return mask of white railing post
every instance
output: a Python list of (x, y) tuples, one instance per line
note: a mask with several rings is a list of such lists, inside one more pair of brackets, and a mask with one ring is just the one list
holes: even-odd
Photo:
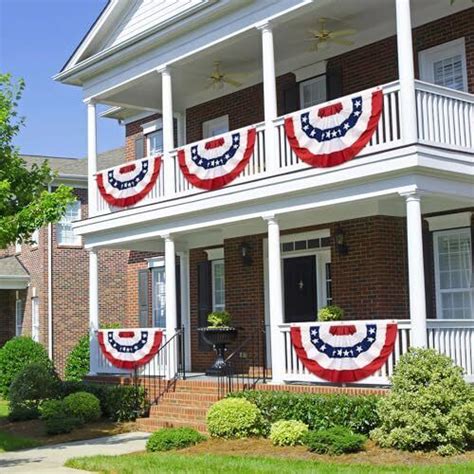
[[(166, 322), (166, 328), (167, 340), (170, 340), (176, 332), (177, 326), (177, 309), (176, 286), (176, 264), (175, 243), (173, 238), (168, 234), (162, 236), (165, 242), (165, 300)], [(177, 370), (177, 342), (175, 338), (170, 344), (168, 351), (169, 356), (168, 365), (168, 379), (173, 378)]]
[(162, 82), (162, 112), (163, 134), (163, 144), (164, 192), (167, 197), (172, 196), (175, 192), (175, 187), (174, 166), (173, 159), (170, 152), (174, 149), (174, 128), (173, 111), (172, 88), (172, 83), (171, 72), (168, 66), (163, 68), (160, 71)]
[(281, 333), (280, 326), (283, 322), (283, 306), (282, 283), (280, 236), (280, 232), (278, 220), (272, 215), (262, 217), (267, 221), (268, 231), (268, 267), (269, 289), (269, 302), (270, 324), (271, 343), (272, 383), (282, 383), (285, 367), (285, 354), (283, 346), (283, 334)]
[(90, 249), (89, 252), (89, 325), (90, 347), (90, 367), (89, 374), (93, 375), (97, 374), (99, 361), (98, 359), (99, 355), (99, 350), (97, 336), (97, 331), (99, 328), (99, 306), (98, 283), (98, 255), (96, 249)]
[(410, 6), (410, 0), (396, 0), (396, 16), (397, 50), (398, 64), (400, 87), (400, 96), (402, 139), (408, 144), (414, 143), (417, 139), (416, 99), (415, 94), (415, 83), (413, 53), (412, 32)]
[(276, 81), (274, 51), (273, 34), (272, 25), (268, 22), (264, 22), (256, 27), (261, 31), (262, 49), (263, 81), (264, 101), (265, 139), (266, 169), (271, 172), (278, 169), (279, 160), (277, 142), (277, 130), (273, 121), (277, 118), (277, 104)]
[(423, 248), (422, 221), (420, 197), (418, 193), (414, 192), (401, 195), (406, 198), (407, 241), (408, 261), (409, 296), (410, 308), (411, 332), (411, 345), (415, 347), (427, 347), (427, 339), (426, 303)]
[(94, 100), (91, 99), (86, 102), (87, 106), (87, 117), (88, 161), (88, 218), (97, 214), (97, 186), (95, 176), (97, 172), (97, 122), (96, 105)]

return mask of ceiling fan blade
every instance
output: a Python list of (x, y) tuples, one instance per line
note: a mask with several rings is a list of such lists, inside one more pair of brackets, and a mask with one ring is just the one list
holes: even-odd
[(231, 85), (235, 87), (238, 87), (242, 85), (240, 82), (230, 78), (224, 77), (223, 79), (223, 83), (224, 82)]
[(330, 33), (330, 36), (334, 38), (336, 37), (340, 37), (349, 36), (353, 35), (357, 33), (357, 30), (353, 29), (346, 29), (342, 30), (337, 30)]
[(330, 38), (329, 41), (331, 41), (334, 43), (342, 45), (349, 46), (353, 45), (354, 43), (353, 41), (340, 38)]

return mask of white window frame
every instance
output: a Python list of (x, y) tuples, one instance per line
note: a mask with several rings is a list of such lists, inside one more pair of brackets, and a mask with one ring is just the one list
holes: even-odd
[[(162, 129), (158, 129), (146, 135), (146, 142), (147, 156), (150, 156), (164, 152), (163, 151), (163, 131)], [(152, 148), (151, 143), (152, 136), (156, 134), (161, 134), (161, 140), (162, 144), (161, 147), (157, 148), (156, 149)]]
[(17, 336), (21, 336), (23, 331), (24, 309), (23, 300), (17, 298), (15, 302), (15, 335)]
[[(56, 226), (56, 238), (58, 246), (67, 247), (82, 247), (82, 239), (80, 235), (75, 235), (71, 225), (70, 231), (74, 234), (72, 239), (64, 239), (68, 242), (60, 240), (64, 226), (68, 226), (74, 222), (79, 221), (82, 215), (82, 211), (81, 202), (78, 200), (70, 204), (69, 203), (65, 215), (61, 219)], [(72, 206), (78, 207), (76, 209), (77, 215), (75, 219), (71, 220), (65, 220), (67, 214), (70, 210)]]
[(157, 153), (161, 153), (163, 150), (163, 145), (161, 148), (152, 150), (151, 145), (151, 139), (153, 134), (157, 134), (161, 133), (162, 141), (163, 144), (163, 123), (161, 118), (150, 122), (146, 123), (142, 125), (142, 129), (144, 137), (146, 141), (146, 155), (150, 156)]
[(39, 301), (39, 297), (31, 297), (31, 322), (32, 326), (31, 331), (31, 336), (34, 341), (39, 342), (40, 334), (40, 318)]
[(33, 249), (37, 249), (39, 245), (39, 229), (36, 229), (32, 234), (31, 239), (32, 243), (31, 244), (31, 248)]
[(21, 253), (22, 246), (20, 242), (18, 241), (16, 241), (15, 244), (15, 253), (17, 254)]
[(468, 87), (466, 59), (465, 42), (464, 37), (441, 44), (431, 48), (420, 51), (418, 54), (420, 69), (420, 80), (434, 84), (434, 74), (433, 67), (434, 63), (457, 55), (461, 55), (462, 61), (463, 91), (467, 92)]
[[(436, 313), (437, 319), (445, 319), (443, 316), (441, 296), (443, 292), (448, 292), (465, 291), (470, 288), (462, 288), (445, 290), (441, 290), (439, 252), (439, 248), (438, 237), (453, 235), (463, 232), (471, 232), (470, 227), (465, 227), (463, 228), (459, 228), (447, 230), (444, 230), (433, 232), (433, 239), (434, 261), (435, 266), (434, 270), (435, 276), (435, 287), (436, 309)], [(474, 309), (474, 291), (471, 286), (471, 310)], [(471, 253), (472, 251), (472, 241), (471, 243)], [(472, 268), (471, 270), (471, 280), (472, 278)], [(472, 263), (472, 255), (470, 260)]]
[[(316, 105), (321, 104), (327, 101), (327, 91), (326, 76), (325, 74), (305, 80), (299, 83), (300, 108), (301, 109), (305, 109), (312, 106)], [(324, 98), (321, 102), (313, 104), (306, 105), (304, 102), (304, 87), (315, 83), (319, 83), (323, 84), (324, 92)]]
[[(153, 327), (161, 327), (166, 328), (166, 292), (165, 281), (166, 279), (164, 263), (162, 259), (156, 263), (158, 264), (151, 266), (152, 280), (152, 321)], [(157, 316), (160, 309), (164, 310), (163, 311), (163, 318), (162, 325), (158, 326), (159, 321)], [(164, 287), (161, 295), (157, 290), (158, 277), (160, 277), (160, 281)], [(158, 300), (162, 297), (161, 301)]]
[[(210, 138), (214, 136), (218, 136), (229, 131), (229, 115), (223, 115), (210, 120), (208, 120), (202, 123), (202, 131), (203, 139)], [(224, 132), (220, 131), (217, 134), (212, 131), (219, 128), (226, 129)]]
[[(211, 260), (211, 264), (212, 272), (211, 270), (212, 282), (212, 307), (213, 311), (225, 311), (225, 264), (224, 259)], [(223, 296), (224, 304), (216, 304), (216, 287), (215, 282), (216, 284), (215, 275), (216, 275), (215, 268), (218, 266), (222, 266), (224, 272), (222, 277), (223, 279)]]

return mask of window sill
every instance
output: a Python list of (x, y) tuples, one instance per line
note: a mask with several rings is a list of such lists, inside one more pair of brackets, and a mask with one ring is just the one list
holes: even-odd
[(57, 248), (62, 249), (82, 249), (83, 247), (83, 245), (81, 244), (74, 245), (72, 244), (57, 244)]

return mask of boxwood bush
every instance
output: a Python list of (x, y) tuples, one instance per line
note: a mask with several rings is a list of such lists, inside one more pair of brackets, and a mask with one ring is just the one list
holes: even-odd
[(42, 345), (28, 337), (21, 336), (15, 337), (6, 342), (4, 346), (0, 349), (0, 393), (5, 399), (8, 395), (9, 389), (11, 384), (17, 375), (26, 367), (31, 364), (35, 363), (47, 368), (52, 369), (53, 367), (46, 351)]
[(214, 437), (227, 438), (245, 438), (261, 434), (263, 421), (259, 410), (256, 405), (244, 399), (232, 398), (228, 398), (219, 401), (212, 405), (207, 414), (207, 423), (209, 434)]
[(83, 392), (78, 392), (69, 395), (63, 399), (65, 410), (71, 417), (81, 420), (84, 423), (98, 420), (101, 416), (101, 412), (99, 399), (91, 393)]
[(308, 431), (308, 427), (304, 422), (293, 420), (282, 420), (272, 423), (269, 437), (273, 444), (277, 446), (293, 446), (303, 444)]
[(69, 416), (64, 416), (58, 414), (45, 419), (45, 426), (47, 434), (54, 435), (68, 433), (74, 429), (82, 424), (81, 420), (77, 418)]
[(417, 349), (411, 350), (401, 357), (394, 370), (392, 381), (392, 389), (389, 395), (380, 401), (378, 411), (382, 425), (371, 433), (371, 437), (381, 446), (411, 451), (420, 450), (437, 450), (439, 454), (446, 455), (461, 452), (474, 441), (474, 388), (464, 381), (462, 369), (454, 365), (453, 360), (430, 349)]
[(356, 396), (333, 394), (298, 393), (282, 391), (256, 391), (252, 390), (230, 394), (229, 396), (243, 398), (255, 404), (259, 409), (267, 425), (267, 431), (269, 425), (280, 420), (297, 420), (307, 424), (310, 430), (318, 430), (325, 429), (335, 426), (345, 426), (357, 433), (367, 434), (378, 425), (379, 421), (377, 406), (378, 402), (381, 397), (372, 395), (368, 396)]
[(89, 335), (82, 336), (76, 345), (69, 354), (66, 360), (65, 373), (65, 379), (69, 381), (82, 381), (85, 376), (89, 373), (90, 357), (90, 344)]
[(149, 438), (146, 445), (147, 451), (152, 452), (167, 451), (173, 449), (182, 449), (199, 443), (205, 440), (207, 438), (192, 428), (183, 427), (181, 428), (163, 428), (153, 433)]
[(363, 446), (367, 438), (363, 435), (354, 433), (346, 427), (336, 426), (329, 429), (309, 432), (306, 438), (305, 442), (309, 450), (319, 454), (340, 455), (346, 453), (350, 453), (357, 452), (363, 449)]

